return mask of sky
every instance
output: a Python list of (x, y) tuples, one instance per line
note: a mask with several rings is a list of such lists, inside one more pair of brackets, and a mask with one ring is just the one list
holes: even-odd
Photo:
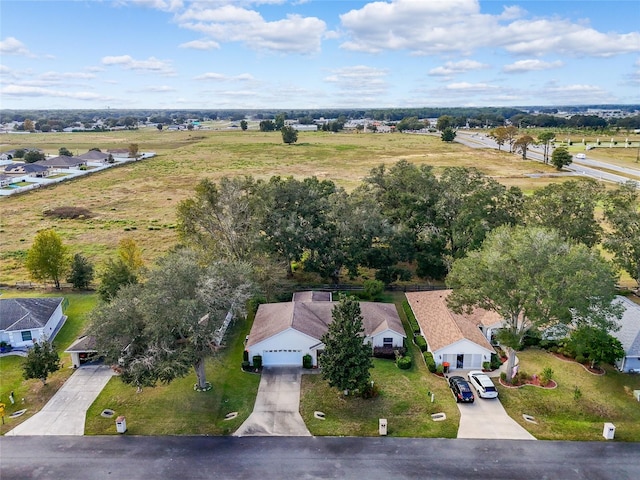
[(510, 1), (506, 0), (397, 0), (375, 1), (308, 0), (0, 0), (0, 109), (115, 109), (126, 108), (179, 109), (286, 109), (566, 105), (605, 104), (640, 104), (640, 2), (633, 0)]

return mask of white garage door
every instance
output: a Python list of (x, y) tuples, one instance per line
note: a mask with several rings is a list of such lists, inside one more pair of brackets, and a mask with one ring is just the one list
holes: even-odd
[(263, 365), (268, 366), (289, 365), (302, 366), (302, 350), (265, 350), (263, 353)]

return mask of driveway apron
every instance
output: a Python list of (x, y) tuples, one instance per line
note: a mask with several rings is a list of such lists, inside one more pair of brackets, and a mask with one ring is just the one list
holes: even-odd
[(84, 435), (86, 411), (95, 400), (114, 373), (109, 366), (96, 365), (79, 367), (40, 411), (27, 420), (5, 434), (8, 436), (17, 435)]
[(457, 438), (478, 439), (512, 439), (535, 440), (535, 438), (507, 414), (499, 399), (485, 399), (479, 398), (476, 394), (476, 399), (474, 403), (470, 404), (458, 404), (459, 409), (461, 414)]
[(297, 367), (265, 367), (263, 370), (254, 408), (252, 413), (233, 435), (238, 436), (311, 436), (299, 412), (301, 369)]

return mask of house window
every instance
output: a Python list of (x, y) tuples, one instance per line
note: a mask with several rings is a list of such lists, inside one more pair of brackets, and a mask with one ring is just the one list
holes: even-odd
[(24, 341), (27, 341), (32, 340), (32, 335), (31, 331), (22, 331), (21, 333), (23, 342)]
[(393, 345), (393, 338), (389, 337), (384, 337), (383, 340), (383, 347), (392, 347)]

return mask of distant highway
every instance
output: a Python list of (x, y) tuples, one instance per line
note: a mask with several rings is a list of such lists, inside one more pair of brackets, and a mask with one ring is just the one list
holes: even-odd
[[(639, 182), (638, 188), (640, 189), (640, 168), (624, 167), (601, 161), (588, 159), (577, 159), (574, 155), (572, 164), (563, 168), (577, 175), (593, 178), (597, 180), (618, 183), (623, 183), (633, 179)], [(484, 148), (499, 149), (499, 145), (491, 138), (484, 134), (458, 131), (456, 136), (455, 141), (463, 144), (472, 148)], [(543, 153), (540, 148), (534, 146), (527, 151), (527, 158), (543, 162), (544, 158)], [(602, 169), (609, 170), (627, 175), (625, 176), (601, 170)], [(505, 151), (505, 146), (502, 146), (501, 150)]]

